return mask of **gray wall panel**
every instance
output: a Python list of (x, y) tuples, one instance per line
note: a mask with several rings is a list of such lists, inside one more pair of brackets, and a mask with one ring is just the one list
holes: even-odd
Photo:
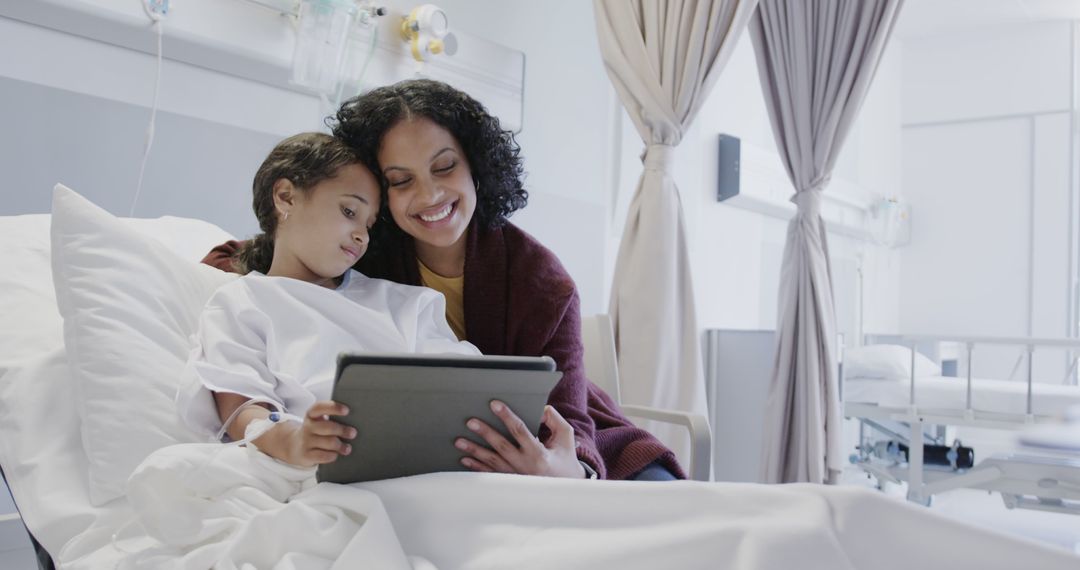
[[(145, 134), (150, 116), (149, 109), (7, 78), (0, 78), (0, 172), (4, 172), (0, 216), (49, 212), (53, 184), (64, 183), (112, 213), (127, 217), (136, 188)], [(277, 136), (159, 111), (156, 120), (156, 135), (146, 169), (142, 193), (135, 213), (136, 217), (183, 216), (206, 219), (241, 237), (258, 230), (250, 205), (252, 177), (268, 151), (279, 140)]]

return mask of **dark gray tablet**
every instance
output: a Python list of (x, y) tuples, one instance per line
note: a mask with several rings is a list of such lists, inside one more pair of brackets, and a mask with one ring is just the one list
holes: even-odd
[(550, 392), (562, 376), (551, 357), (466, 356), (450, 355), (344, 355), (339, 356), (332, 399), (349, 407), (350, 415), (335, 420), (357, 429), (358, 435), (352, 442), (352, 453), (317, 469), (317, 478), (320, 482), (351, 483), (446, 471), (466, 471), (459, 461), (464, 455), (452, 445), (457, 437), (466, 437), (486, 446), (481, 439), (465, 427), (465, 421), (474, 417), (482, 419), (512, 441), (502, 422), (489, 408), (490, 401), (496, 399), (504, 402), (523, 420), (534, 435), (538, 433), (541, 417)]

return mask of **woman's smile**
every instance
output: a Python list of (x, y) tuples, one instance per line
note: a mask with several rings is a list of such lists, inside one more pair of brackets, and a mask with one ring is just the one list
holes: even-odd
[(457, 206), (458, 200), (434, 206), (421, 211), (413, 216), (429, 226), (438, 225), (439, 223), (449, 219), (456, 210)]

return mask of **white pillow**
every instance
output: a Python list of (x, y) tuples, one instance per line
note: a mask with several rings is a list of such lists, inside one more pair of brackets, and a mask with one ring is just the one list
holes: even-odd
[[(911, 378), (911, 347), (897, 345), (881, 344), (845, 349), (844, 358), (844, 377), (849, 378), (881, 379), (888, 380), (906, 380)], [(916, 377), (933, 376), (941, 376), (941, 367), (922, 354), (916, 351), (915, 360)]]
[[(216, 288), (236, 277), (177, 255), (170, 248), (130, 226), (143, 223), (118, 219), (62, 185), (54, 188), (51, 239), (53, 278), (57, 302), (64, 324), (64, 335), (81, 424), (82, 441), (89, 463), (90, 501), (97, 507), (122, 495), (128, 476), (149, 453), (173, 443), (199, 441), (198, 437), (181, 424), (174, 402), (178, 379), (190, 349), (189, 337), (194, 333), (202, 307)], [(203, 221), (174, 219), (158, 223), (161, 235), (192, 241), (195, 234), (213, 226)], [(147, 226), (157, 221), (145, 220)]]

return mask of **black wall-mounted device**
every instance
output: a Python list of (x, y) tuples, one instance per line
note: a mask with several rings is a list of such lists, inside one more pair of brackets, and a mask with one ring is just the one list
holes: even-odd
[(720, 133), (718, 148), (718, 180), (717, 197), (718, 201), (723, 201), (739, 194), (740, 182), (740, 138)]

